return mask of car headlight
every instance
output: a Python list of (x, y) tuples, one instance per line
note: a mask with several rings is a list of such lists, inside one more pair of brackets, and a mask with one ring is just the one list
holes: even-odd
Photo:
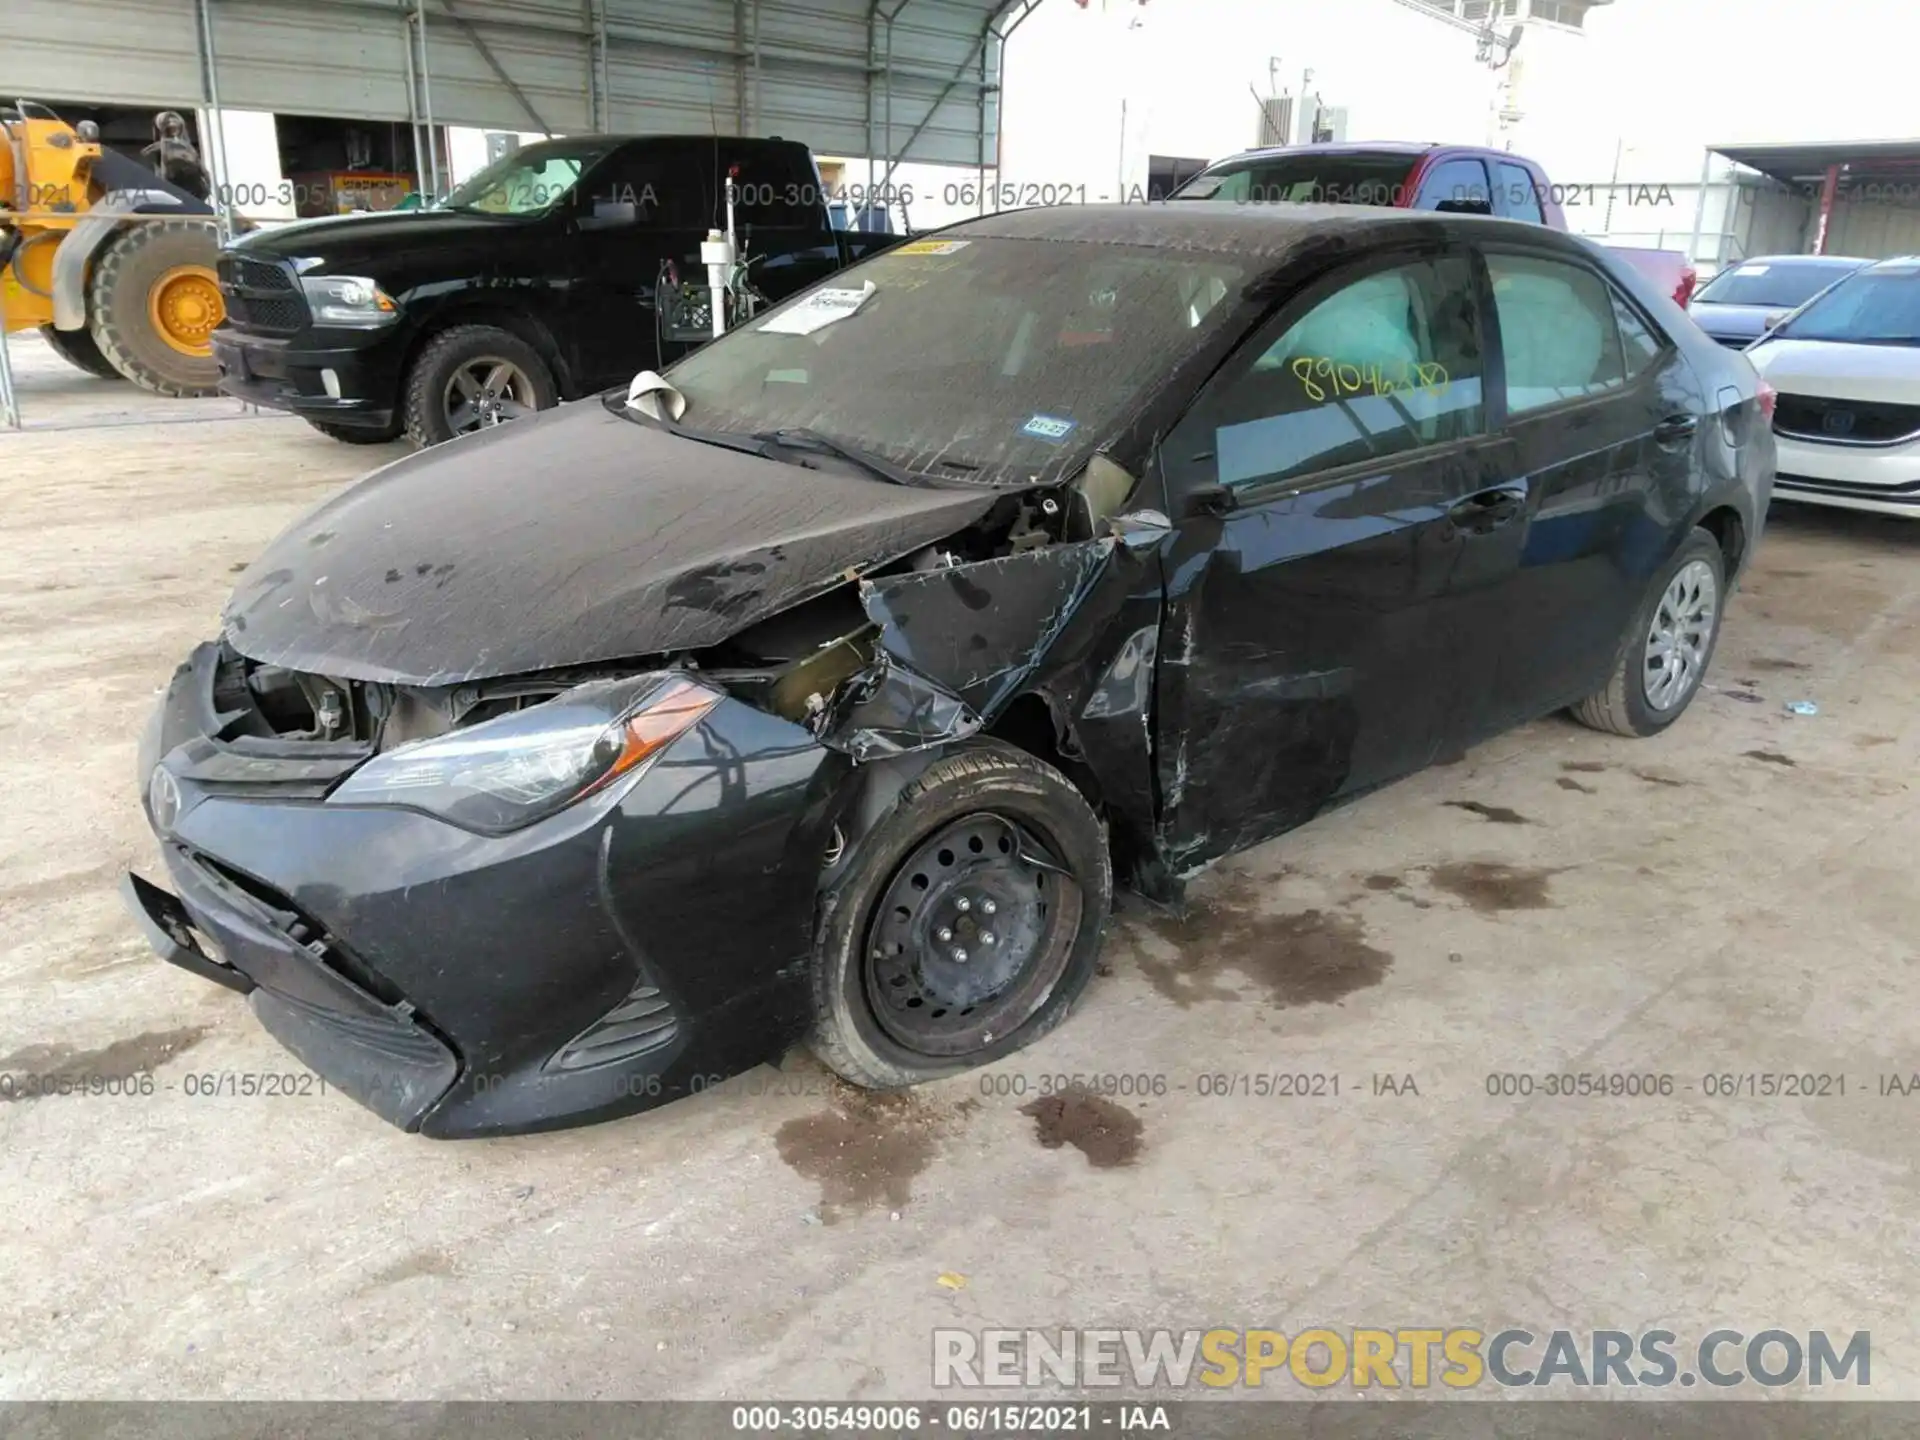
[(702, 719), (723, 695), (680, 674), (656, 674), (615, 681), (595, 682), (576, 687), (544, 703), (444, 735), (402, 745), (368, 760), (327, 797), (329, 803), (404, 807), (425, 811), (466, 829), (498, 834), (526, 826), (647, 767), (667, 746)]
[(301, 277), (300, 282), (316, 324), (358, 328), (375, 328), (389, 324), (398, 318), (398, 305), (374, 281), (364, 277), (323, 275)]

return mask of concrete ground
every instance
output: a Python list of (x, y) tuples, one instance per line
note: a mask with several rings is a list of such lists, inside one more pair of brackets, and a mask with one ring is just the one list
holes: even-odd
[[(125, 866), (158, 872), (133, 785), (134, 745), (157, 688), (192, 644), (211, 634), (232, 573), (295, 515), (384, 457), (221, 401), (160, 406), (14, 345), (29, 422), (80, 427), (0, 437), (0, 1076), (153, 1074), (151, 1097), (26, 1099), (1, 1106), (0, 1397), (902, 1397), (931, 1395), (930, 1331), (943, 1326), (1669, 1328), (1689, 1341), (1718, 1326), (1873, 1332), (1872, 1395), (1920, 1399), (1915, 1104), (1878, 1094), (1879, 1076), (1920, 1071), (1913, 778), (1920, 739), (1920, 525), (1778, 508), (1756, 571), (1729, 614), (1710, 689), (1666, 737), (1638, 743), (1543, 721), (1225, 864), (1201, 882), (1185, 922), (1123, 916), (1081, 1009), (1042, 1045), (994, 1069), (883, 1103), (843, 1092), (804, 1060), (629, 1121), (545, 1137), (442, 1145), (399, 1134), (340, 1096), (191, 1098), (188, 1076), (297, 1070), (233, 996), (154, 961), (112, 893)], [(1665, 1098), (1491, 1098), (1488, 1072), (1671, 1074)], [(1051, 1074), (1144, 1075), (1154, 1093), (1093, 1118), (1022, 1113)], [(1707, 1098), (1703, 1075), (1844, 1074), (1844, 1098)], [(1281, 1072), (1339, 1076), (1338, 1098), (1215, 1096), (1203, 1076)]]

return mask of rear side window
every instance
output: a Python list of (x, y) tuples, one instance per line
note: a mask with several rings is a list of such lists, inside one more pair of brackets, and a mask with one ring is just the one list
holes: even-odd
[(1539, 188), (1531, 171), (1519, 165), (1503, 162), (1499, 164), (1501, 196), (1504, 206), (1503, 212), (1508, 218), (1539, 224), (1545, 223), (1539, 196)]
[(1612, 296), (1622, 344), (1623, 358), (1627, 378), (1631, 380), (1651, 365), (1663, 349), (1663, 341), (1625, 300), (1616, 293)]
[(1516, 414), (1623, 387), (1629, 375), (1614, 294), (1596, 274), (1575, 264), (1533, 256), (1490, 254), (1488, 262), (1505, 359), (1508, 410)]
[(1462, 257), (1442, 257), (1375, 271), (1346, 284), (1253, 345), (1254, 360), (1227, 384), (1211, 408), (1219, 482), (1237, 486), (1287, 478), (1392, 455), (1481, 433), (1484, 428), (1482, 351), (1470, 268)]
[(1491, 192), (1485, 164), (1480, 159), (1454, 158), (1433, 166), (1422, 179), (1416, 209), (1439, 210), (1455, 213), (1492, 214)]

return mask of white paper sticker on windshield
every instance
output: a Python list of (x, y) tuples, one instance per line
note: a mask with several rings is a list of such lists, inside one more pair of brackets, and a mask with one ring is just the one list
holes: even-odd
[(1736, 277), (1757, 277), (1766, 274), (1771, 267), (1765, 264), (1743, 265), (1735, 271)]
[(875, 292), (875, 285), (869, 280), (861, 289), (827, 288), (815, 291), (793, 307), (765, 321), (757, 329), (765, 333), (808, 335), (825, 326), (853, 315)]

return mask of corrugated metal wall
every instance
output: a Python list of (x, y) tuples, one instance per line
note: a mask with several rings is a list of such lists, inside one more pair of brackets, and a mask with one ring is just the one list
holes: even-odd
[(1867, 258), (1882, 258), (1920, 253), (1920, 208), (1843, 199), (1836, 207), (1830, 227), (1827, 248), (1829, 253)]
[[(1000, 44), (987, 27), (1004, 0), (429, 0), (426, 88), (435, 122), (512, 129), (781, 133), (832, 154), (882, 154), (973, 166), (996, 154)], [(412, 119), (407, 86), (408, 5), (392, 0), (210, 0), (220, 102), (227, 107), (393, 121)], [(190, 107), (204, 101), (194, 0), (6, 0), (5, 45), (0, 47), (0, 94), (139, 106)], [(596, 42), (595, 12), (604, 14), (605, 61)]]

